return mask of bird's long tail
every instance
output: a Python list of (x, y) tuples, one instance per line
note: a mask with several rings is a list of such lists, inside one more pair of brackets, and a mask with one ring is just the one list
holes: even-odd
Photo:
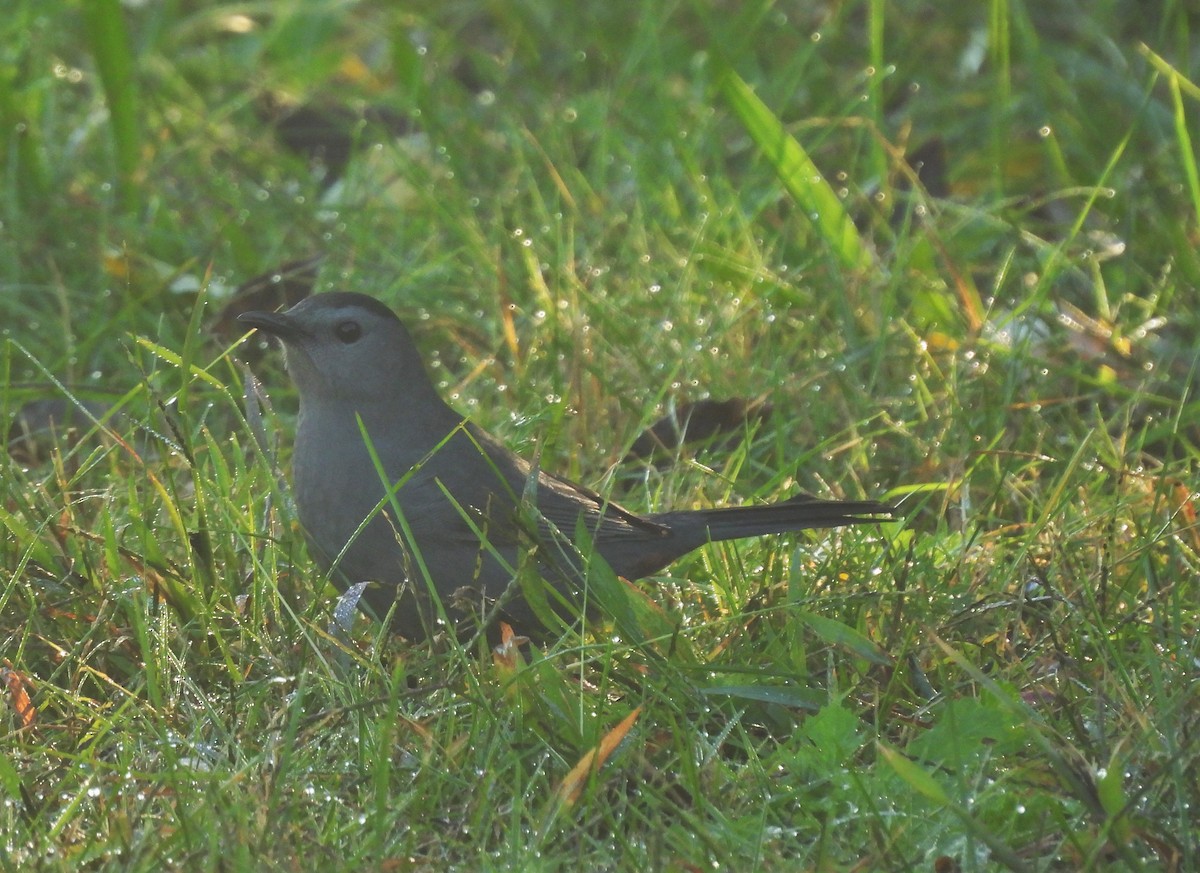
[(709, 540), (714, 541), (809, 529), (826, 528), (886, 521), (891, 519), (894, 508), (890, 505), (874, 501), (846, 501), (824, 500), (804, 493), (786, 501), (769, 505), (732, 507), (702, 510), (698, 513), (707, 527)]

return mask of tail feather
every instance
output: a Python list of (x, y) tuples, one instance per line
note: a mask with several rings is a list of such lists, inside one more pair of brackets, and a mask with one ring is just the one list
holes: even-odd
[(794, 531), (888, 521), (895, 509), (890, 505), (874, 501), (832, 501), (803, 494), (786, 501), (770, 505), (730, 507), (699, 511), (697, 515), (707, 528), (708, 539), (714, 541)]
[(832, 501), (801, 494), (789, 500), (771, 505), (733, 507), (704, 510), (684, 510), (646, 516), (643, 520), (652, 524), (654, 531), (596, 541), (598, 549), (615, 572), (633, 580), (655, 573), (682, 555), (709, 542), (811, 529), (888, 521), (894, 510), (890, 505), (873, 501)]

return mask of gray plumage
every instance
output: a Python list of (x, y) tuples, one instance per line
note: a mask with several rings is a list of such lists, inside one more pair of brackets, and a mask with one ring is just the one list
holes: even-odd
[[(319, 561), (327, 568), (340, 556), (334, 576), (341, 584), (372, 580), (364, 599), (381, 618), (398, 599), (392, 629), (410, 638), (422, 638), (434, 629), (434, 615), (422, 564), (452, 618), (451, 595), (466, 587), (493, 599), (507, 592), (520, 556), (534, 542), (541, 574), (569, 597), (581, 586), (578, 558), (565, 544), (582, 518), (597, 551), (619, 575), (633, 579), (653, 574), (684, 554), (710, 541), (885, 520), (892, 507), (873, 501), (827, 501), (804, 495), (778, 504), (636, 515), (573, 482), (532, 467), (448, 406), (438, 394), (404, 325), (385, 305), (365, 295), (343, 292), (314, 295), (284, 313), (249, 312), (238, 320), (281, 339), (288, 371), (299, 391), (300, 411), (292, 463), (294, 495), (300, 518)], [(384, 496), (384, 487), (361, 431), (360, 421), (395, 493), (404, 521), (399, 521), (390, 502), (363, 528), (362, 523)], [(529, 607), (518, 597), (504, 603), (502, 617), (522, 630), (537, 631)], [(535, 494), (536, 512), (522, 502)]]

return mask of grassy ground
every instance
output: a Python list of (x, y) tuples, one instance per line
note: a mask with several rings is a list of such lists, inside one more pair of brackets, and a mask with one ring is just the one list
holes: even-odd
[[(36, 400), (64, 400), (84, 433), (4, 460), (0, 509), (0, 734), (0, 864), (9, 869), (648, 869), (965, 870), (1200, 869), (1197, 468), (1200, 181), (1192, 145), (1200, 115), (1190, 15), (1181, 3), (800, 3), (473, 3), (281, 2), (265, 6), (19, 0), (0, 24), (0, 307), (4, 422)], [(334, 593), (307, 557), (276, 474), (286, 468), (295, 404), (277, 359), (209, 329), (239, 283), (323, 252), (318, 288), (371, 292), (401, 312), (458, 407), (544, 463), (644, 509), (778, 498), (795, 491), (902, 500), (902, 521), (872, 529), (708, 547), (642, 587), (665, 610), (617, 633), (602, 624), (535, 651), (404, 645), (360, 619), (345, 643), (327, 635)], [(672, 405), (707, 396), (765, 398), (775, 411), (743, 441), (649, 467), (619, 462), (640, 431)], [(238, 356), (270, 387), (268, 452), (250, 436)]]

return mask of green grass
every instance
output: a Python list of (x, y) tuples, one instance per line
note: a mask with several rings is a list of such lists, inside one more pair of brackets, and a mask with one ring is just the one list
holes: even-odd
[[(7, 458), (0, 476), (0, 866), (6, 869), (293, 869), (1186, 870), (1200, 868), (1197, 634), (1200, 629), (1198, 224), (1196, 20), (1179, 4), (974, 4), (598, 4), (338, 3), (94, 5), (21, 1), (0, 22), (0, 409), (7, 424), (27, 402), (55, 397), (78, 411), (79, 438), (41, 444), (37, 458)], [(639, 509), (783, 498), (794, 491), (903, 500), (901, 521), (875, 529), (709, 546), (643, 584), (624, 615), (535, 650), (405, 644), (361, 618), (344, 641), (327, 633), (335, 594), (309, 559), (283, 487), (296, 403), (274, 352), (253, 361), (271, 401), (247, 412), (243, 350), (207, 329), (238, 283), (322, 251), (320, 288), (368, 291), (406, 318), (448, 397), (516, 448)], [(744, 442), (649, 469), (618, 463), (640, 431), (678, 400), (765, 396), (775, 413)], [(345, 124), (356, 153), (334, 188), (273, 134), (265, 106), (385, 107), (414, 120), (420, 134), (396, 139), (371, 122)], [(902, 158), (926, 155), (920, 183)]]

